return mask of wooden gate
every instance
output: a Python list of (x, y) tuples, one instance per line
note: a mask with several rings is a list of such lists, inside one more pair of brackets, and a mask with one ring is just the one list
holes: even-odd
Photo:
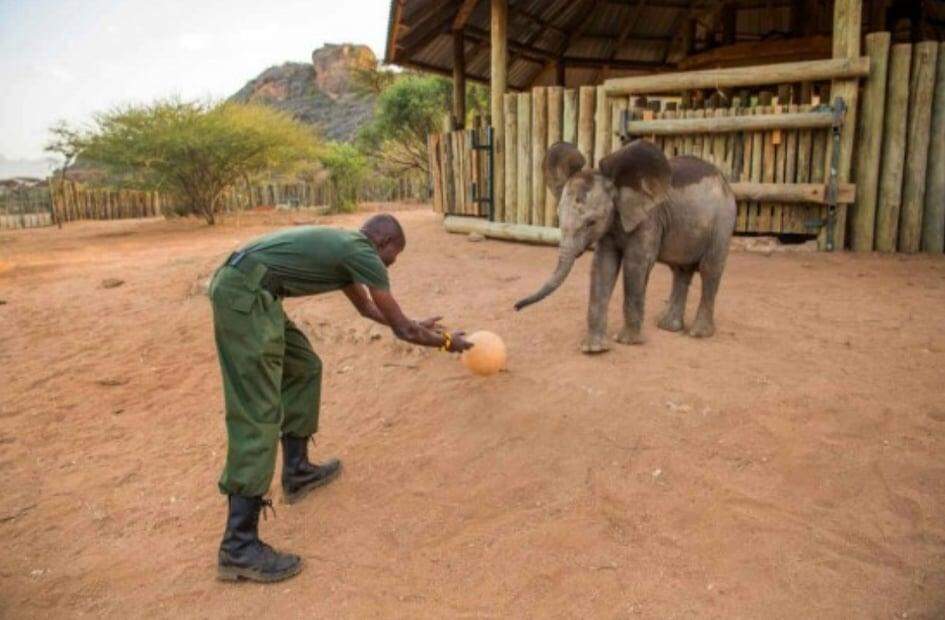
[(493, 219), (492, 128), (483, 125), (474, 129), (462, 130), (430, 135), (428, 139), (428, 152), (434, 211), (449, 215), (463, 215)]

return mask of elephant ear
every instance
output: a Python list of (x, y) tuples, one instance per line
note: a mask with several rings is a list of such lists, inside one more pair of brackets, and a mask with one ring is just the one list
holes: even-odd
[(586, 159), (574, 145), (566, 142), (557, 142), (548, 148), (543, 161), (543, 170), (547, 187), (554, 195), (556, 200), (560, 199), (563, 188), (569, 178), (576, 173), (583, 169), (586, 164)]
[(653, 144), (644, 140), (635, 140), (600, 161), (599, 167), (600, 172), (614, 183), (617, 192), (616, 205), (624, 229), (627, 233), (631, 232), (647, 219), (654, 208), (668, 199), (668, 192), (671, 182), (671, 169), (667, 159), (661, 150)]

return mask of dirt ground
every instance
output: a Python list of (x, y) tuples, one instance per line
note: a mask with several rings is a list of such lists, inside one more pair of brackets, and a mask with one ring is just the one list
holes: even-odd
[[(657, 330), (654, 323), (669, 289), (669, 270), (656, 267), (648, 294), (646, 344), (591, 357), (580, 354), (590, 262), (585, 256), (560, 292), (522, 313), (512, 312), (513, 301), (536, 288), (553, 267), (555, 249), (451, 237), (428, 210), (402, 211), (409, 246), (392, 272), (395, 294), (414, 317), (443, 313), (449, 326), (496, 331), (510, 347), (509, 372), (490, 378), (472, 377), (451, 355), (401, 346), (386, 331), (379, 339), (339, 294), (286, 301), (287, 312), (308, 332), (326, 367), (322, 424), (316, 456), (340, 455), (347, 469), (340, 480), (293, 506), (282, 506), (274, 484), (277, 515), (260, 525), (264, 540), (305, 557), (306, 569), (292, 581), (270, 586), (215, 582), (216, 551), (224, 523), (225, 499), (215, 490), (225, 448), (221, 389), (207, 302), (198, 285), (228, 253), (245, 240), (300, 217), (271, 213), (209, 228), (193, 221), (88, 222), (0, 235), (0, 571), (0, 617), (267, 617), (940, 618), (945, 616), (945, 259), (922, 257), (733, 253), (719, 294), (717, 336), (705, 342)], [(354, 228), (364, 214), (318, 220)], [(611, 332), (620, 328), (619, 288), (611, 307)], [(101, 286), (108, 277), (125, 281), (115, 289)]]

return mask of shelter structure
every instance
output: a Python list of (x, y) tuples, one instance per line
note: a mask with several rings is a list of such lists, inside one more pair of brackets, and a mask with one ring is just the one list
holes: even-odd
[[(653, 139), (670, 156), (693, 154), (718, 165), (729, 178), (739, 200), (738, 233), (817, 236), (822, 248), (898, 251), (942, 251), (945, 220), (945, 49), (939, 41), (945, 28), (945, 1), (895, 0), (392, 0), (384, 62), (452, 76), (454, 89), (449, 131), (430, 136), (428, 147), (435, 209), (445, 214), (478, 220), (447, 218), (447, 227), (527, 240), (555, 241), (556, 206), (542, 179), (541, 162), (546, 146), (562, 139), (576, 144), (592, 166), (629, 139)], [(490, 85), (490, 116), (469, 120), (464, 108), (466, 79)]]

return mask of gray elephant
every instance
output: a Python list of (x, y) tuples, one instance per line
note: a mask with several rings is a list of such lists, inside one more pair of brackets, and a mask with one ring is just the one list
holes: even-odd
[(572, 143), (558, 143), (548, 148), (543, 165), (546, 183), (558, 200), (561, 241), (557, 266), (552, 276), (537, 292), (515, 304), (516, 311), (545, 298), (563, 283), (578, 256), (596, 243), (592, 271), (587, 333), (581, 348), (586, 353), (604, 352), (610, 347), (607, 332), (607, 307), (621, 265), (624, 273), (624, 326), (615, 339), (622, 344), (640, 344), (646, 286), (652, 266), (658, 261), (669, 266), (673, 274), (672, 292), (658, 326), (669, 331), (681, 331), (689, 285), (696, 270), (701, 274), (702, 292), (700, 305), (689, 335), (706, 338), (714, 334), (714, 304), (736, 219), (736, 202), (732, 191), (718, 168), (698, 158), (683, 156), (668, 160), (657, 146), (644, 140), (633, 141), (602, 160), (598, 170), (584, 169), (586, 160)]

